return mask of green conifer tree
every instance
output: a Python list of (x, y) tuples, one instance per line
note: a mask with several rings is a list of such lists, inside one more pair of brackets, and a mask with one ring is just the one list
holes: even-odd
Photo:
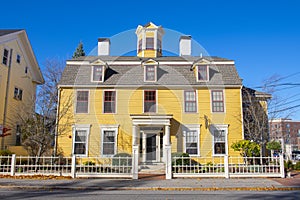
[(84, 43), (80, 42), (77, 47), (72, 57), (73, 58), (77, 58), (81, 56), (85, 56), (85, 53), (83, 48), (83, 44)]

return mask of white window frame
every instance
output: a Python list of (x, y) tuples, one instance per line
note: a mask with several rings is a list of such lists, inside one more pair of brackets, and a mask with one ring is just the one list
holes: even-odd
[[(149, 65), (151, 64), (145, 64), (144, 67), (144, 82), (157, 82), (157, 65), (151, 65), (153, 64)], [(148, 80), (146, 79), (147, 75), (147, 71), (146, 68), (148, 67), (154, 67), (154, 80)]]
[[(196, 67), (198, 68), (196, 68), (197, 70), (196, 74), (197, 82), (208, 82), (209, 80), (209, 66), (208, 65), (197, 65)], [(207, 78), (206, 80), (199, 80), (199, 67), (202, 66), (200, 67), (205, 66), (206, 66)]]
[[(102, 97), (103, 95), (102, 100), (102, 113), (105, 114), (116, 114), (117, 112), (117, 91), (114, 89), (109, 90), (111, 89), (106, 89), (108, 90), (103, 90), (103, 94)], [(104, 109), (105, 105), (104, 107), (105, 97), (105, 92), (109, 92), (107, 91), (111, 91), (115, 92), (115, 112), (111, 112), (111, 113), (104, 112)]]
[[(87, 157), (88, 155), (89, 145), (89, 141), (90, 129), (91, 125), (89, 124), (77, 124), (73, 126), (72, 127), (72, 155), (75, 155), (79, 157)], [(76, 154), (74, 153), (75, 149), (75, 136), (76, 130), (81, 130), (86, 131), (86, 145), (85, 154)]]
[[(199, 91), (195, 90), (191, 89), (193, 90), (184, 90), (183, 93), (183, 112), (186, 114), (193, 114), (198, 113), (198, 92)], [(193, 91), (195, 92), (196, 104), (196, 111), (191, 112), (187, 112), (186, 109), (185, 105), (186, 101), (185, 96), (185, 92), (193, 92)]]
[[(118, 150), (117, 152), (118, 142), (118, 131), (119, 125), (100, 125), (100, 132), (101, 136), (100, 147), (100, 155), (103, 157), (112, 157), (116, 154), (117, 154)], [(106, 131), (114, 131), (115, 133), (115, 140), (114, 149), (114, 153), (113, 155), (109, 155), (103, 154), (103, 149), (104, 133)]]
[[(77, 91), (76, 89), (75, 102), (75, 108), (74, 111), (75, 109), (75, 114), (88, 114), (89, 113), (90, 101), (90, 91), (86, 89), (78, 89)], [(88, 105), (87, 112), (85, 113), (78, 113), (77, 110), (77, 96), (78, 92), (80, 92), (81, 91), (87, 91), (88, 93)]]
[(197, 145), (197, 154), (190, 154), (191, 157), (196, 156), (200, 156), (200, 126), (202, 125), (198, 124), (187, 124), (189, 125), (185, 125), (182, 127), (183, 139), (183, 150), (186, 154), (187, 147), (186, 146), (186, 138), (187, 132), (192, 131), (196, 131), (197, 133), (198, 138)]
[[(143, 113), (158, 113), (158, 90), (146, 89), (144, 90), (143, 91), (143, 98), (142, 105), (143, 103), (142, 109)], [(145, 91), (155, 91), (156, 98), (155, 107), (155, 112), (145, 112)]]
[[(104, 65), (92, 65), (91, 76), (91, 82), (104, 82), (105, 73), (105, 69)], [(94, 80), (94, 68), (97, 67), (102, 67), (102, 76), (100, 81), (96, 80)]]
[[(210, 126), (210, 130), (212, 137), (212, 150), (213, 156), (223, 156), (228, 155), (228, 124), (213, 124), (211, 125)], [(214, 144), (215, 146), (214, 135), (214, 131), (217, 130), (224, 130), (225, 132), (225, 154), (219, 154), (215, 153), (215, 149)]]
[[(223, 89), (216, 89), (218, 88), (210, 90), (210, 101), (211, 107), (210, 105), (211, 113), (217, 114), (215, 113), (226, 113), (226, 103), (225, 98), (226, 100), (225, 90)], [(215, 91), (222, 91), (223, 95), (223, 110), (224, 108), (223, 112), (219, 112), (213, 111), (213, 98), (212, 93)]]

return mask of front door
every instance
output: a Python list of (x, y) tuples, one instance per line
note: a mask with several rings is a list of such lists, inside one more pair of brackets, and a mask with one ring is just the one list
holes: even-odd
[(157, 138), (157, 134), (147, 134), (146, 143), (146, 160), (152, 162), (157, 160), (156, 156), (157, 152), (156, 152), (157, 150), (157, 146), (156, 142)]

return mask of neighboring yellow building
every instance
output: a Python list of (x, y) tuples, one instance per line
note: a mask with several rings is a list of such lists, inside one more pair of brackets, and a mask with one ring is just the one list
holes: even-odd
[[(242, 108), (241, 90), (242, 82), (236, 70), (234, 61), (218, 57), (197, 57), (191, 56), (191, 36), (181, 36), (179, 44), (180, 56), (163, 56), (162, 40), (164, 31), (162, 27), (150, 23), (144, 26), (138, 26), (136, 31), (137, 37), (137, 56), (109, 56), (110, 41), (106, 38), (99, 38), (98, 43), (98, 56), (87, 56), (67, 61), (66, 67), (59, 86), (60, 98), (58, 117), (59, 121), (58, 130), (58, 148), (66, 156), (74, 155), (86, 157), (91, 156), (111, 157), (116, 154), (125, 152), (131, 154), (134, 146), (139, 146), (139, 159), (141, 163), (158, 162), (165, 162), (166, 158), (165, 148), (171, 146), (171, 152), (187, 152), (191, 156), (215, 158), (231, 155), (239, 156), (239, 152), (234, 152), (230, 147), (233, 142), (243, 139)], [(72, 105), (67, 111), (65, 105), (69, 98), (74, 100)]]
[(20, 154), (25, 153), (21, 146), (21, 139), (20, 128), (21, 118), (25, 118), (25, 114), (30, 110), (34, 108), (36, 92), (36, 85), (44, 83), (44, 80), (26, 33), (25, 30), (0, 30), (0, 135), (1, 149), (6, 149), (8, 148), (15, 153)]

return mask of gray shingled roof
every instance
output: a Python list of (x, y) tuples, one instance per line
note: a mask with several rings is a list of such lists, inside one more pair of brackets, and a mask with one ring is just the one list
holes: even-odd
[(2, 30), (0, 28), (0, 36), (6, 35), (12, 33), (17, 32), (23, 30), (21, 29), (9, 29), (11, 30), (8, 29), (4, 30), (6, 29)]
[[(141, 65), (111, 65), (106, 69), (105, 80), (104, 82), (91, 82), (91, 76), (92, 66), (86, 65), (67, 65), (61, 79), (60, 85), (100, 86), (144, 86), (176, 86), (180, 85), (184, 86), (195, 85), (235, 85), (240, 86), (242, 82), (233, 64), (224, 64), (220, 65), (210, 66), (209, 72), (210, 78), (210, 82), (197, 82), (196, 80), (195, 73), (191, 69), (191, 65), (159, 65), (157, 73), (157, 82), (144, 82), (144, 72)], [(187, 60), (181, 57), (172, 57), (173, 60), (167, 57), (154, 58), (158, 62), (162, 60), (169, 61)], [(127, 60), (132, 61), (141, 59), (138, 57), (119, 57), (120, 60)], [(83, 60), (88, 60), (93, 61), (96, 57), (87, 57)], [(230, 61), (222, 58), (214, 57), (219, 61), (223, 60)], [(198, 60), (200, 57), (192, 57), (188, 59)], [(112, 59), (107, 57), (106, 57), (106, 61)]]

